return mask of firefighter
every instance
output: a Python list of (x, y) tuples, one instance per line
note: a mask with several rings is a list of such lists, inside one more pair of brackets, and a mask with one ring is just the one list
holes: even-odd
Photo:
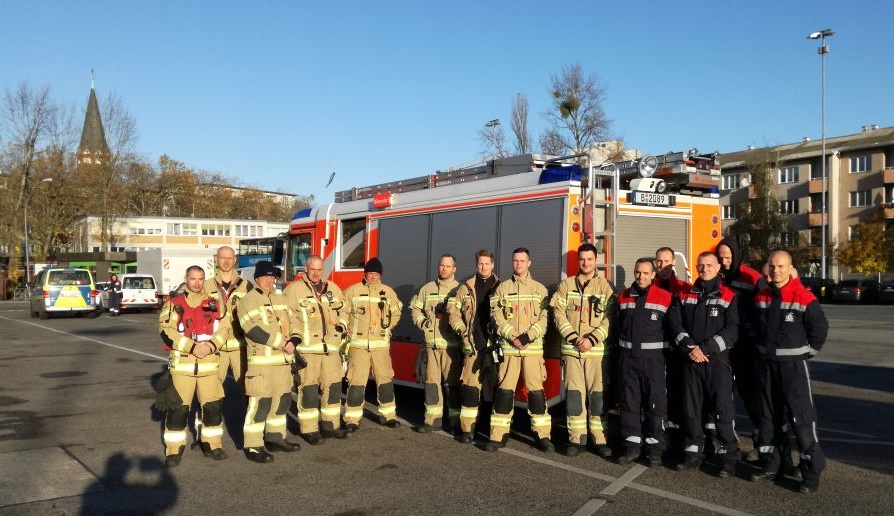
[(760, 386), (757, 381), (757, 374), (759, 355), (756, 345), (756, 313), (754, 297), (758, 290), (757, 285), (762, 279), (761, 273), (743, 263), (735, 240), (729, 237), (723, 239), (717, 246), (715, 252), (721, 265), (721, 276), (724, 285), (732, 289), (737, 294), (739, 314), (739, 329), (738, 340), (734, 349), (730, 351), (730, 360), (734, 377), (735, 386), (753, 426), (752, 438), (756, 441), (761, 418)]
[(621, 428), (624, 439), (624, 452), (617, 459), (618, 464), (628, 464), (638, 459), (641, 452), (645, 452), (649, 467), (660, 466), (665, 446), (664, 423), (667, 407), (667, 397), (665, 389), (665, 350), (668, 346), (668, 328), (674, 325), (670, 322), (679, 317), (679, 311), (669, 292), (653, 284), (656, 273), (655, 263), (649, 258), (640, 258), (634, 264), (634, 283), (619, 294), (618, 340), (620, 375), (620, 410)]
[(698, 256), (696, 266), (699, 277), (690, 289), (679, 293), (681, 312), (680, 324), (673, 328), (675, 347), (684, 357), (683, 377), (684, 399), (684, 460), (676, 465), (676, 469), (682, 471), (701, 467), (704, 441), (703, 425), (705, 412), (713, 416), (720, 447), (716, 453), (720, 460), (719, 477), (724, 478), (734, 475), (738, 454), (738, 439), (734, 430), (735, 408), (733, 400), (733, 379), (728, 356), (738, 337), (739, 312), (735, 293), (720, 282), (720, 263), (713, 253), (705, 251)]
[[(682, 449), (683, 399), (682, 375), (683, 367), (683, 355), (668, 347), (665, 351), (667, 400), (667, 427), (670, 444), (669, 449), (674, 450)], [(689, 283), (677, 277), (676, 272), (676, 255), (673, 249), (669, 247), (660, 247), (655, 254), (656, 276), (654, 284), (659, 287), (671, 293), (675, 300), (678, 293), (692, 287)]]
[(238, 323), (238, 317), (235, 313), (235, 307), (239, 299), (253, 288), (251, 282), (240, 277), (235, 269), (236, 257), (234, 249), (228, 246), (221, 246), (215, 254), (215, 261), (217, 272), (212, 281), (204, 283), (206, 292), (216, 292), (227, 308), (227, 315), (221, 321), (221, 331), (225, 333), (225, 341), (220, 350), (220, 360), (219, 377), (222, 383), (227, 378), (228, 369), (232, 369), (232, 374), (241, 394), (244, 394), (245, 344), (244, 335)]
[(295, 349), (308, 365), (299, 370), (296, 397), (297, 417), (303, 437), (309, 444), (321, 444), (324, 438), (344, 439), (347, 433), (341, 427), (342, 372), (341, 343), (347, 327), (344, 299), (341, 289), (333, 283), (323, 280), (323, 260), (318, 256), (312, 256), (307, 260), (304, 277), (289, 284), (284, 291), (287, 305), (296, 313), (298, 321), (297, 332), (300, 342)]
[[(443, 426), (445, 430), (459, 429), (461, 372), (463, 365), (462, 345), (457, 335), (450, 326), (447, 308), (456, 294), (458, 283), (454, 278), (456, 269), (456, 260), (451, 254), (441, 255), (438, 266), (437, 279), (424, 285), (410, 303), (413, 324), (423, 332), (425, 341), (424, 347), (420, 351), (420, 370), (417, 376), (424, 383), (425, 411), (424, 423), (416, 427), (416, 431), (423, 433), (431, 432), (435, 426)], [(449, 422), (442, 422), (443, 409), (442, 390), (446, 390)]]
[(122, 295), (122, 284), (117, 274), (112, 274), (108, 283), (107, 289), (108, 293), (109, 307), (110, 316), (116, 316), (120, 315), (120, 310)]
[(791, 255), (784, 251), (776, 251), (769, 256), (769, 273), (770, 285), (755, 296), (758, 314), (758, 349), (761, 355), (758, 372), (758, 384), (761, 388), (762, 409), (758, 445), (760, 456), (761, 471), (750, 476), (752, 481), (776, 477), (782, 464), (782, 454), (787, 444), (786, 425), (794, 433), (801, 456), (800, 468), (803, 479), (799, 488), (800, 493), (815, 492), (819, 486), (820, 476), (826, 461), (818, 440), (816, 426), (816, 412), (813, 402), (807, 360), (815, 356), (824, 344), (828, 331), (828, 323), (818, 300), (793, 274)]
[(293, 311), (288, 308), (282, 295), (275, 292), (275, 282), (282, 272), (268, 260), (257, 261), (254, 274), (255, 287), (238, 301), (236, 307), (240, 326), (244, 331), (246, 343), (247, 365), (245, 376), (245, 390), (248, 397), (248, 406), (243, 428), (244, 438), (244, 453), (249, 460), (260, 463), (272, 462), (274, 458), (270, 452), (294, 452), (300, 450), (300, 445), (286, 440), (286, 416), (291, 400), (291, 390), (293, 383), (291, 368), (295, 360), (295, 346), (300, 343), (296, 329), (298, 325)]
[(499, 283), (497, 276), (493, 274), (494, 264), (494, 254), (485, 248), (475, 252), (476, 274), (460, 286), (448, 305), (449, 321), (452, 328), (461, 338), (464, 358), (461, 379), (462, 384), (460, 418), (460, 442), (468, 444), (473, 442), (475, 428), (481, 396), (482, 386), (486, 381), (484, 369), (492, 318), (490, 308), (490, 297)]
[(391, 331), (400, 319), (402, 306), (393, 289), (382, 283), (383, 266), (379, 258), (371, 258), (364, 266), (364, 280), (347, 288), (344, 292), (345, 310), (348, 315), (348, 369), (347, 374), (348, 386), (345, 411), (345, 429), (350, 433), (357, 431), (362, 417), (366, 386), (371, 368), (376, 383), (380, 417), (383, 423), (390, 428), (397, 428), (401, 424), (396, 418), (396, 409), (390, 349)]
[(606, 440), (603, 417), (603, 358), (609, 330), (614, 293), (609, 283), (596, 270), (597, 250), (593, 244), (585, 243), (578, 248), (577, 253), (579, 268), (578, 274), (561, 282), (550, 303), (559, 333), (563, 340), (561, 349), (566, 387), (565, 393), (569, 444), (565, 454), (575, 457), (587, 444), (587, 429), (598, 454), (603, 457), (608, 457), (612, 454)]
[(166, 468), (179, 466), (186, 441), (186, 430), (190, 407), (194, 396), (198, 397), (202, 423), (202, 428), (199, 435), (205, 455), (215, 460), (222, 460), (227, 457), (222, 448), (223, 423), (221, 401), (223, 397), (223, 389), (218, 377), (219, 360), (218, 349), (224, 339), (219, 324), (227, 309), (218, 297), (204, 293), (205, 274), (203, 269), (196, 265), (188, 268), (184, 280), (186, 284), (185, 293), (168, 300), (160, 314), (160, 333), (166, 350), (170, 352), (169, 369), (174, 387), (182, 403), (175, 407), (169, 407), (166, 413), (164, 436), (166, 458), (165, 462)]
[(536, 447), (543, 452), (553, 452), (554, 447), (550, 440), (551, 419), (547, 409), (543, 383), (546, 379), (546, 370), (543, 354), (543, 338), (547, 327), (549, 299), (547, 289), (533, 278), (529, 272), (531, 264), (530, 251), (522, 246), (512, 252), (513, 276), (498, 285), (491, 297), (491, 311), (501, 342), (504, 358), (499, 369), (499, 381), (494, 398), (491, 425), (490, 440), (485, 447), (486, 451), (496, 451), (507, 443), (514, 406), (514, 397), (519, 375), (523, 375), (528, 393), (528, 412), (531, 417), (531, 424), (537, 437)]

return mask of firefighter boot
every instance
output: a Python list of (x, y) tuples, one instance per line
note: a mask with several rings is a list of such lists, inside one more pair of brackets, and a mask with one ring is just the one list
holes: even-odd
[(173, 468), (179, 466), (181, 462), (181, 459), (185, 446), (181, 446), (177, 453), (165, 456), (165, 468)]
[(684, 471), (701, 468), (702, 460), (699, 455), (691, 453), (687, 453), (683, 462), (677, 464), (675, 469), (678, 471)]
[(274, 459), (273, 455), (268, 452), (264, 447), (255, 447), (251, 448), (246, 448), (244, 452), (247, 458), (252, 461), (258, 463), (268, 463), (273, 461)]

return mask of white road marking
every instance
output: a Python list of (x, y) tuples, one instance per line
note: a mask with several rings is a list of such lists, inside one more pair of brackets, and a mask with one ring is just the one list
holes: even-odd
[[(877, 437), (873, 435), (849, 431), (832, 429), (818, 426), (817, 429), (824, 432), (829, 432), (850, 435), (857, 437), (861, 437), (870, 439), (874, 439)], [(736, 414), (736, 418), (750, 421), (749, 415), (741, 414)], [(823, 440), (829, 440), (828, 438)]]
[(591, 516), (597, 512), (607, 501), (603, 499), (591, 499), (573, 514), (572, 516)]
[(95, 343), (105, 346), (145, 356), (162, 361), (168, 361), (169, 358), (148, 353), (113, 344), (88, 337), (78, 335), (63, 331), (58, 329), (52, 328), (36, 323), (0, 316), (0, 319), (16, 322), (32, 326), (49, 331), (65, 335), (77, 339)]
[(825, 437), (820, 439), (820, 442), (833, 442), (855, 444), (880, 445), (878, 446), (894, 446), (894, 442), (880, 441), (867, 440), (849, 439), (845, 439), (831, 438)]
[(640, 464), (636, 464), (629, 470), (616, 480), (600, 492), (600, 494), (609, 495), (615, 495), (625, 487), (630, 484), (640, 475), (648, 469), (646, 466)]

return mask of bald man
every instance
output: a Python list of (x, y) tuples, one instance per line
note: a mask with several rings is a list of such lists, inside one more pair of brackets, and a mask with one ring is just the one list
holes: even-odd
[(769, 256), (769, 286), (756, 295), (758, 334), (757, 346), (760, 356), (757, 378), (761, 389), (762, 413), (757, 445), (760, 455), (761, 471), (751, 475), (752, 482), (779, 476), (783, 452), (787, 443), (786, 425), (794, 432), (801, 456), (800, 467), (803, 479), (799, 488), (800, 493), (811, 493), (818, 489), (820, 476), (826, 461), (818, 441), (816, 426), (816, 412), (811, 394), (810, 375), (807, 361), (818, 353), (827, 338), (828, 323), (818, 300), (793, 274), (792, 257), (787, 251), (776, 251)]

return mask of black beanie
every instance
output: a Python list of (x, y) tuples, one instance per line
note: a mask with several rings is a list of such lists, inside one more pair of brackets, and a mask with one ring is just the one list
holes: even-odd
[(379, 259), (374, 257), (367, 262), (364, 267), (364, 272), (367, 273), (372, 272), (380, 274), (384, 273), (383, 272), (383, 268), (382, 264)]

